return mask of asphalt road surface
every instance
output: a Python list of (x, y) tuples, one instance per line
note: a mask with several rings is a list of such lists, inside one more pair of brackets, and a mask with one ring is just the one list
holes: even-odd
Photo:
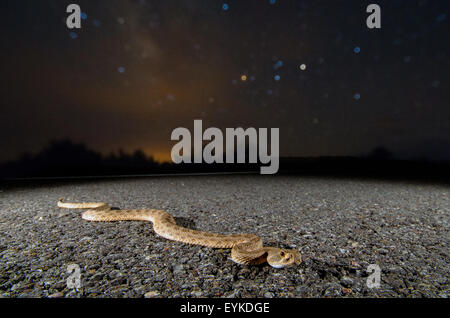
[[(236, 175), (232, 176), (186, 176), (63, 182), (0, 188), (0, 296), (6, 297), (449, 297), (449, 237), (450, 191), (447, 185), (385, 181), (282, 176)], [(300, 249), (304, 260), (300, 266), (278, 269), (267, 266), (242, 266), (230, 261), (230, 250), (201, 247), (170, 241), (154, 234), (151, 223), (129, 221), (105, 223), (88, 222), (80, 218), (81, 211), (60, 209), (55, 205), (60, 197), (70, 202), (102, 201), (119, 208), (150, 208), (165, 209), (174, 215), (179, 224), (195, 229), (227, 234), (238, 233), (253, 233), (261, 236), (266, 245)]]

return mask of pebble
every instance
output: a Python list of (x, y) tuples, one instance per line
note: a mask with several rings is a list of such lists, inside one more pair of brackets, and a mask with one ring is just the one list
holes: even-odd
[(386, 255), (390, 252), (388, 250), (383, 248), (380, 248), (379, 247), (378, 252), (383, 255)]
[(145, 299), (146, 298), (154, 298), (160, 296), (160, 295), (159, 291), (150, 291), (144, 294)]
[(173, 273), (178, 275), (179, 274), (183, 274), (185, 272), (184, 267), (182, 264), (179, 264), (175, 266), (173, 272)]
[[(0, 232), (3, 238), (0, 242), (0, 296), (9, 297), (253, 297), (448, 297), (448, 250), (447, 246), (449, 209), (448, 189), (438, 184), (402, 183), (385, 181), (324, 178), (302, 178), (279, 176), (268, 178), (261, 176), (234, 176), (172, 177), (106, 180), (63, 185), (59, 183), (28, 187), (2, 193), (0, 216)], [(300, 266), (277, 269), (267, 266), (242, 266), (230, 261), (230, 250), (201, 247), (170, 241), (155, 235), (150, 222), (90, 223), (76, 218), (80, 215), (71, 211), (60, 211), (55, 205), (60, 195), (77, 201), (104, 200), (120, 208), (156, 207), (167, 210), (189, 227), (223, 233), (260, 233), (266, 245), (299, 248), (304, 260)], [(78, 264), (81, 270), (81, 287), (79, 291), (67, 290), (67, 264)], [(382, 271), (381, 288), (367, 289), (366, 284), (369, 264), (378, 264)]]
[(352, 279), (348, 277), (343, 277), (340, 282), (342, 286), (347, 287), (347, 288), (351, 287), (354, 283), (353, 279)]

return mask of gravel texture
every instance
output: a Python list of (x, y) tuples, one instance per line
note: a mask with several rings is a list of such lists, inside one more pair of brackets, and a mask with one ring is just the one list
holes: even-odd
[[(105, 181), (81, 181), (0, 189), (0, 295), (6, 297), (315, 297), (449, 297), (449, 187), (445, 185), (286, 176), (237, 175), (233, 176), (189, 176), (130, 179), (113, 179)], [(266, 245), (298, 248), (305, 259), (300, 266), (281, 269), (264, 266), (241, 266), (230, 261), (230, 251), (182, 244), (164, 239), (154, 234), (150, 222), (130, 222), (95, 223), (81, 220), (81, 211), (60, 209), (55, 205), (60, 196), (69, 201), (103, 201), (119, 208), (152, 208), (165, 209), (174, 215), (178, 223), (186, 227), (222, 233), (254, 233), (261, 236)], [(367, 288), (368, 264), (378, 264), (381, 269), (380, 288)], [(81, 275), (81, 286), (79, 290), (69, 288), (67, 268), (71, 264), (78, 264)]]

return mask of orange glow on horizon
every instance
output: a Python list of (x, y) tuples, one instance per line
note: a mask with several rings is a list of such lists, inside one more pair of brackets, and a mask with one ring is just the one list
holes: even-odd
[(147, 155), (153, 157), (154, 160), (159, 163), (172, 163), (171, 155), (169, 150), (166, 151), (164, 150), (155, 151), (154, 149), (146, 149), (145, 152)]

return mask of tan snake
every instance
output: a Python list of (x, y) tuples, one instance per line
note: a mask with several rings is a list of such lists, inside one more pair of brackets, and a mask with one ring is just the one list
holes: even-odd
[(185, 243), (217, 248), (231, 248), (231, 257), (234, 262), (247, 265), (256, 265), (266, 262), (276, 268), (280, 268), (290, 265), (301, 263), (301, 255), (298, 250), (292, 249), (283, 249), (264, 246), (260, 237), (252, 234), (244, 234), (224, 235), (194, 230), (182, 227), (176, 224), (175, 220), (172, 215), (165, 211), (154, 209), (143, 209), (111, 210), (109, 206), (103, 202), (89, 203), (66, 203), (61, 199), (57, 202), (58, 207), (72, 209), (89, 209), (82, 214), (83, 219), (91, 221), (121, 221), (126, 220), (149, 221), (153, 223), (154, 231), (159, 235), (167, 239)]

